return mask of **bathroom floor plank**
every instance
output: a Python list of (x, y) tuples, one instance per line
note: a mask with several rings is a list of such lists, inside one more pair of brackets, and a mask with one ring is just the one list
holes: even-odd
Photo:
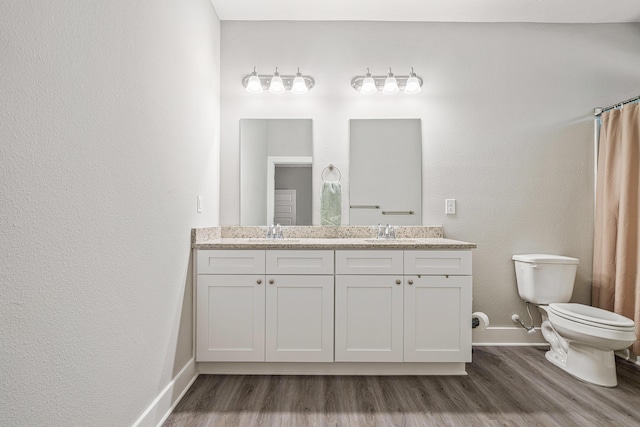
[(617, 358), (619, 384), (617, 388), (604, 388), (579, 381), (544, 359), (545, 347), (474, 347), (473, 363), (467, 365), (468, 376), (287, 376), (201, 375), (192, 386), (164, 424), (165, 427), (236, 426), (398, 426), (402, 427), (461, 426), (621, 426), (640, 426), (640, 367)]

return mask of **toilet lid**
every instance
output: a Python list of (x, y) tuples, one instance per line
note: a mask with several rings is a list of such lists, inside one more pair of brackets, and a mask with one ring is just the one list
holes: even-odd
[(581, 304), (571, 303), (553, 303), (548, 305), (551, 311), (560, 316), (576, 322), (587, 324), (592, 326), (613, 329), (625, 329), (634, 330), (635, 325), (634, 321), (628, 318), (612, 312), (594, 307)]
[(518, 261), (527, 263), (552, 264), (563, 264), (568, 265), (579, 264), (579, 260), (575, 258), (564, 256), (544, 254), (520, 254), (518, 255), (513, 255), (511, 260)]

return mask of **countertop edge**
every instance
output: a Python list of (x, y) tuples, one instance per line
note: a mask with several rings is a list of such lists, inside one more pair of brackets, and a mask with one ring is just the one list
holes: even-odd
[[(474, 243), (441, 238), (425, 238), (423, 239), (411, 239), (413, 242), (392, 241), (368, 242), (363, 239), (299, 239), (295, 242), (289, 241), (268, 240), (258, 241), (254, 239), (248, 239), (249, 241), (241, 241), (244, 239), (216, 239), (209, 242), (204, 242), (192, 245), (192, 249), (243, 249), (247, 250), (256, 249), (304, 249), (308, 250), (319, 249), (403, 249), (411, 250), (430, 249), (476, 249), (478, 244)], [(309, 241), (311, 240), (323, 240), (321, 241)]]

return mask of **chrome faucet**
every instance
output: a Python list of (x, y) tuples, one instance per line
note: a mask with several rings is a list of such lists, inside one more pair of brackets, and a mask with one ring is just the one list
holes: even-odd
[(267, 227), (266, 236), (267, 239), (283, 239), (283, 230), (281, 225), (279, 224), (273, 224)]
[(394, 239), (396, 238), (395, 233), (395, 227), (388, 224), (387, 223), (388, 232), (386, 233), (388, 239)]
[(273, 224), (271, 224), (271, 225), (267, 227), (266, 236), (267, 239), (274, 239), (276, 236), (276, 226)]
[(388, 223), (384, 229), (382, 224), (378, 224), (378, 233), (377, 238), (380, 239), (395, 239), (395, 230), (394, 226), (393, 226), (389, 224)]

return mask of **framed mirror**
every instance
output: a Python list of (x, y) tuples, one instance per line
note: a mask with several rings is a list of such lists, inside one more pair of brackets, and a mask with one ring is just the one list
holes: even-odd
[(422, 225), (422, 152), (421, 119), (350, 119), (349, 220), (350, 225), (375, 225), (380, 223), (398, 225)]
[(240, 225), (246, 226), (267, 225), (278, 223), (282, 225), (312, 225), (312, 166), (313, 162), (312, 119), (241, 119), (240, 124)]

